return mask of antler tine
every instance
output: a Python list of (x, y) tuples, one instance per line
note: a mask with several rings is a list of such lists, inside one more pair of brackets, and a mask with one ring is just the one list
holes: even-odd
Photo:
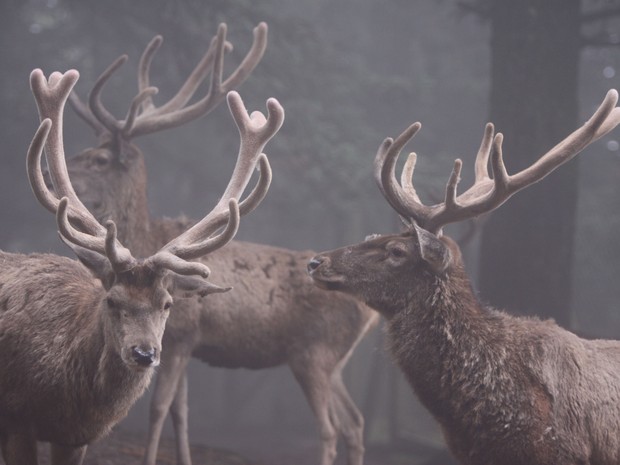
[[(47, 118), (41, 122), (29, 147), (27, 154), (27, 173), (32, 190), (38, 202), (49, 211), (55, 214), (58, 210), (59, 200), (53, 193), (49, 191), (45, 182), (41, 167), (41, 159), (44, 146), (50, 132), (52, 125), (51, 119)], [(70, 215), (75, 218), (79, 216), (78, 212), (74, 211)]]
[(620, 108), (615, 107), (618, 101), (618, 93), (615, 89), (611, 89), (607, 93), (602, 103), (589, 120), (559, 143), (528, 168), (510, 177), (512, 188), (514, 192), (542, 179), (558, 166), (571, 159), (588, 145), (613, 130), (620, 122)]
[(64, 197), (59, 201), (47, 188), (42, 173), (40, 164), (43, 148), (50, 132), (52, 125), (52, 120), (46, 117), (40, 124), (32, 140), (27, 153), (27, 171), (31, 186), (37, 200), (47, 209), (56, 215), (60, 232), (66, 239), (76, 244), (81, 245), (97, 252), (101, 253), (105, 253), (105, 246), (102, 238), (99, 242), (92, 236), (79, 232), (70, 226), (68, 216), (69, 201), (68, 197)]
[[(226, 24), (221, 23), (216, 34), (212, 39), (209, 47), (207, 51), (175, 96), (159, 108), (155, 109), (154, 114), (159, 114), (172, 112), (181, 109), (192, 97), (200, 85), (213, 67), (215, 62), (214, 57), (218, 58), (223, 57), (223, 51), (232, 51), (232, 44), (226, 41), (226, 36), (227, 28)], [(221, 73), (220, 75), (219, 84), (221, 84)], [(212, 86), (214, 80), (212, 77)]]
[(145, 102), (152, 101), (152, 96), (158, 93), (158, 89), (155, 87), (149, 87), (140, 91), (138, 95), (134, 97), (131, 103), (121, 132), (125, 137), (129, 138), (136, 121), (138, 117), (138, 113), (141, 107)]
[(267, 142), (275, 135), (282, 125), (284, 118), (284, 110), (276, 99), (270, 98), (267, 102), (268, 114), (267, 119), (261, 112), (254, 112), (249, 115), (238, 93), (231, 91), (228, 95), (229, 108), (238, 128), (241, 140), (239, 152), (232, 176), (224, 193), (213, 210), (194, 226), (170, 242), (161, 249), (184, 259), (194, 258), (200, 255), (196, 250), (196, 244), (206, 244), (209, 239), (222, 225), (226, 220), (230, 221), (232, 214), (229, 209), (231, 200), (240, 198), (250, 180), (258, 161), (265, 159), (261, 164), (261, 178), (257, 186), (243, 204), (243, 213), (247, 213), (257, 206), (257, 200), (262, 200), (267, 189), (271, 174), (270, 168), (262, 151)]
[[(188, 244), (184, 246), (180, 254), (178, 249), (173, 251), (161, 249), (164, 252), (176, 256), (185, 260), (198, 258), (224, 246), (234, 238), (238, 230), (240, 219), (239, 205), (236, 199), (231, 199), (228, 203), (228, 210), (225, 215), (221, 215), (215, 220), (222, 223), (227, 220), (226, 226), (222, 232), (212, 237), (207, 236), (204, 240)], [(159, 252), (152, 257), (153, 262), (159, 261)]]
[[(41, 166), (41, 159), (44, 145), (50, 132), (52, 125), (51, 119), (47, 118), (41, 122), (29, 147), (27, 154), (27, 173), (32, 190), (39, 203), (52, 213), (56, 214), (59, 207), (59, 199), (48, 189), (43, 176)], [(80, 223), (86, 220), (79, 221), (80, 211), (69, 206), (70, 216)]]
[(36, 198), (46, 209), (53, 213), (57, 212), (58, 206), (58, 199), (47, 189), (40, 165), (43, 149), (52, 125), (51, 119), (45, 118), (40, 124), (32, 140), (27, 153), (27, 172), (31, 187)]
[(129, 250), (120, 245), (117, 239), (117, 231), (115, 223), (110, 220), (106, 222), (106, 228), (105, 236), (95, 236), (83, 233), (72, 227), (68, 217), (69, 199), (64, 196), (58, 203), (58, 208), (56, 212), (57, 223), (61, 236), (67, 241), (78, 246), (85, 248), (106, 256), (110, 262), (114, 271), (118, 273), (128, 270), (136, 263)]
[(263, 152), (258, 159), (259, 179), (255, 187), (247, 197), (239, 203), (239, 210), (241, 215), (244, 215), (254, 210), (262, 201), (265, 197), (268, 191), (272, 178), (272, 171), (267, 157)]
[[(226, 81), (222, 82), (223, 58), (224, 51), (228, 48), (225, 36), (227, 30), (226, 25), (222, 23), (218, 28), (218, 32), (206, 54), (197, 66), (179, 92), (170, 101), (159, 108), (153, 108), (150, 112), (141, 114), (131, 130), (129, 135), (133, 137), (163, 130), (181, 125), (205, 115), (215, 108), (230, 90), (241, 85), (261, 60), (266, 48), (267, 36), (267, 23), (260, 23), (254, 30), (254, 40), (250, 49), (241, 63)], [(212, 66), (213, 70), (211, 82), (207, 95), (191, 105), (185, 107)]]
[(95, 236), (84, 233), (72, 227), (68, 217), (68, 211), (69, 201), (68, 197), (62, 197), (58, 203), (58, 207), (56, 211), (57, 224), (60, 232), (63, 237), (72, 243), (104, 255), (106, 251), (104, 236)]
[[(140, 58), (138, 70), (138, 90), (140, 94), (146, 89), (150, 87), (149, 82), (149, 75), (151, 62), (153, 57), (163, 42), (163, 38), (161, 35), (157, 35), (148, 44)], [(150, 94), (142, 103), (142, 111), (148, 111), (154, 107)]]
[[(431, 206), (421, 205), (417, 199), (404, 195), (405, 190), (401, 189), (394, 180), (394, 165), (397, 154), (393, 154), (392, 144), (384, 143), (377, 156), (377, 160), (386, 159), (380, 173), (381, 187), (388, 201), (398, 213), (414, 220), (418, 225), (435, 234), (440, 234), (442, 227), (447, 224), (475, 217), (496, 209), (518, 191), (542, 179), (558, 167), (570, 160), (591, 143), (608, 133), (620, 123), (620, 108), (616, 107), (618, 100), (618, 92), (612, 88), (589, 120), (537, 160), (532, 165), (517, 173), (509, 176), (504, 164), (502, 152), (503, 135), (499, 133), (493, 135), (494, 129), (491, 123), (487, 124), (480, 148), (476, 157), (474, 185), (457, 197), (456, 190), (460, 177), (462, 162), (456, 159), (452, 173), (446, 187), (446, 197), (443, 203)], [(488, 176), (489, 155), (492, 177)]]
[(107, 130), (113, 134), (118, 133), (122, 127), (122, 122), (117, 120), (104, 106), (101, 100), (101, 93), (104, 86), (117, 69), (127, 61), (128, 57), (127, 55), (122, 55), (111, 64), (97, 79), (89, 96), (89, 107), (92, 113), (95, 117)]
[(284, 111), (281, 105), (274, 97), (267, 100), (267, 119), (261, 112), (256, 111), (249, 115), (239, 94), (232, 90), (228, 95), (228, 102), (230, 111), (239, 131), (241, 142), (236, 166), (232, 177), (220, 202), (225, 202), (225, 199), (234, 198), (239, 198), (246, 186), (266, 143), (278, 132), (284, 121)]
[(491, 152), (494, 135), (494, 125), (491, 123), (487, 123), (482, 141), (475, 160), (475, 183), (489, 178), (488, 169), (488, 165), (489, 157)]
[(262, 58), (265, 52), (267, 44), (268, 27), (265, 22), (261, 22), (253, 31), (254, 38), (252, 46), (241, 63), (237, 68), (222, 85), (225, 92), (238, 86), (245, 81), (245, 80), (258, 64)]
[(415, 220), (419, 225), (429, 213), (427, 207), (420, 203), (411, 181), (416, 159), (415, 153), (409, 156), (403, 172), (402, 179), (403, 186), (399, 185), (395, 173), (395, 167), (402, 148), (414, 137), (421, 127), (421, 123), (417, 122), (410, 126), (394, 140), (390, 138), (385, 139), (379, 148), (375, 158), (374, 167), (374, 177), (381, 191), (388, 202), (402, 217)]
[[(75, 84), (79, 78), (79, 73), (73, 69), (63, 74), (59, 73), (52, 73), (47, 81), (41, 69), (34, 69), (30, 76), (31, 88), (39, 110), (40, 118), (44, 121), (48, 118), (52, 123), (46, 143), (46, 157), (50, 176), (57, 196), (65, 196), (69, 198), (71, 207), (71, 219), (75, 221), (85, 230), (92, 234), (103, 234), (105, 230), (90, 213), (78, 198), (70, 182), (65, 160), (63, 140), (63, 114), (65, 104)], [(46, 208), (54, 212), (58, 202), (51, 199), (55, 196), (48, 191), (44, 184), (38, 183), (42, 178), (40, 171), (40, 155), (29, 154), (29, 177), (33, 182), (32, 187), (36, 196)]]
[(401, 186), (403, 190), (404, 194), (414, 199), (418, 202), (420, 201), (414, 186), (413, 183), (413, 175), (415, 168), (417, 160), (417, 156), (415, 152), (411, 152), (405, 161), (401, 174)]
[(85, 121), (94, 131), (96, 136), (98, 137), (105, 133), (107, 130), (95, 117), (86, 104), (82, 101), (74, 90), (69, 96), (68, 101), (73, 109), (77, 115)]

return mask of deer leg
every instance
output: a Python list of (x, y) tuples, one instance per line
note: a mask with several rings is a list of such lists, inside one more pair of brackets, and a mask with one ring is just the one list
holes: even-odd
[(37, 447), (36, 440), (31, 435), (25, 434), (7, 434), (0, 437), (0, 447), (4, 461), (6, 465), (37, 465)]
[(83, 460), (88, 446), (75, 447), (65, 446), (53, 443), (51, 445), (51, 461), (52, 465), (82, 465)]
[(321, 442), (321, 456), (320, 465), (333, 465), (336, 457), (337, 449), (337, 431), (330, 418), (329, 405), (331, 403), (332, 395), (328, 374), (319, 367), (311, 367), (306, 359), (304, 363), (299, 363), (300, 369), (296, 366), (291, 366), (294, 374), (302, 389), (317, 420)]
[(364, 427), (364, 419), (361, 413), (351, 398), (349, 393), (344, 384), (341, 371), (337, 370), (332, 374), (332, 390), (333, 396), (331, 406), (335, 410), (334, 415), (338, 417), (339, 432), (343, 435), (347, 446), (348, 456), (348, 465), (362, 465), (364, 453), (363, 433)]
[(178, 383), (175, 396), (172, 403), (170, 411), (175, 432), (177, 453), (177, 464), (182, 465), (191, 465), (191, 458), (188, 431), (188, 386), (187, 373), (184, 371)]
[(190, 356), (186, 354), (176, 354), (164, 351), (162, 353), (162, 362), (156, 378), (155, 386), (150, 405), (149, 426), (147, 445), (142, 463), (144, 465), (155, 465), (159, 442), (165, 419), (167, 415), (174, 398), (180, 379), (185, 371)]

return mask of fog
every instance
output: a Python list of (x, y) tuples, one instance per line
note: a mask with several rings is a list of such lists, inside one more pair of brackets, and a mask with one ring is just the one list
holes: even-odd
[[(117, 57), (126, 53), (130, 57), (102, 93), (109, 109), (121, 119), (137, 91), (136, 70), (142, 49), (158, 33), (165, 39), (153, 62), (151, 76), (161, 102), (173, 95), (205, 51), (220, 21), (228, 24), (228, 39), (235, 47), (226, 59), (226, 72), (237, 65), (252, 41), (252, 28), (264, 20), (270, 27), (265, 57), (239, 91), (249, 109), (265, 111), (265, 100), (276, 97), (287, 111), (284, 126), (266, 148), (273, 170), (273, 181), (268, 196), (254, 213), (242, 218), (238, 239), (300, 250), (326, 250), (361, 240), (371, 233), (395, 232), (401, 227), (397, 216), (380, 194), (371, 173), (374, 155), (384, 137), (394, 137), (415, 120), (424, 127), (408, 149), (419, 153), (414, 183), (428, 202), (441, 196), (456, 157), (464, 159), (463, 186), (472, 181), (473, 163), (489, 114), (490, 77), (490, 22), (457, 2), (432, 0), (375, 2), (371, 0), (157, 1), (2, 0), (0, 17), (2, 169), (0, 173), (0, 249), (17, 252), (52, 252), (71, 255), (58, 238), (53, 217), (36, 202), (26, 179), (25, 152), (39, 121), (27, 78), (32, 69), (41, 68), (45, 74), (75, 68), (81, 76), (75, 90), (84, 99), (99, 74)], [(190, 365), (190, 438), (193, 443), (230, 449), (258, 462), (270, 463), (270, 451), (277, 449), (294, 461), (318, 452), (318, 433), (310, 408), (287, 366), (256, 371), (215, 369), (193, 360)], [(620, 230), (618, 130), (581, 155), (570, 309), (572, 328), (602, 337), (620, 338), (620, 316), (616, 275), (620, 250), (615, 239)], [(135, 142), (144, 152), (149, 175), (149, 205), (154, 216), (200, 218), (215, 204), (231, 173), (239, 142), (237, 131), (224, 103), (208, 116), (165, 132), (139, 137)], [(384, 349), (383, 334), (380, 327), (364, 339), (347, 365), (345, 383), (366, 418), (366, 449), (384, 465), (422, 463), (445, 449), (438, 427), (415, 398)], [(610, 87), (619, 87), (620, 49), (616, 46), (583, 48), (579, 65), (579, 122), (588, 117)], [(68, 108), (65, 113), (65, 148), (68, 157), (98, 143), (90, 128)], [(116, 429), (133, 431), (146, 439), (149, 391)], [(475, 282), (482, 223), (473, 238), (463, 246), (466, 262)], [(508, 248), (529, 249), (516, 236), (504, 238)], [(446, 231), (460, 237), (461, 224)], [(514, 95), (514, 105), (522, 105), (522, 96)], [(597, 26), (604, 33), (611, 23)], [(168, 422), (164, 434), (173, 436)]]

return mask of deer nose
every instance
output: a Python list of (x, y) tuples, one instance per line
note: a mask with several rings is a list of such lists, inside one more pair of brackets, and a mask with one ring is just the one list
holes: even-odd
[(137, 364), (141, 366), (146, 367), (150, 366), (154, 364), (156, 360), (157, 352), (155, 348), (151, 348), (145, 349), (135, 345), (132, 349), (132, 356), (134, 360)]
[(326, 261), (326, 258), (321, 256), (315, 256), (308, 262), (307, 267), (308, 272), (312, 272), (317, 269), (320, 265)]

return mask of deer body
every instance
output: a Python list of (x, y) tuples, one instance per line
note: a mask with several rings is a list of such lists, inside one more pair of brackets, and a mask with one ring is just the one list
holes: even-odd
[(395, 175), (395, 167), (400, 151), (421, 127), (418, 123), (413, 124), (394, 140), (388, 137), (380, 147), (375, 160), (375, 177), (385, 198), (407, 224), (409, 229), (405, 233), (371, 237), (362, 243), (322, 253), (311, 259), (307, 268), (316, 285), (324, 289), (341, 291), (360, 298), (386, 318), (390, 351), (418, 397), (441, 425), (448, 447), (463, 465), (612, 465), (620, 463), (620, 341), (584, 340), (549, 321), (513, 316), (483, 305), (476, 297), (465, 271), (460, 251), (456, 243), (442, 234), (442, 226), (494, 210), (516, 192), (538, 181), (620, 123), (617, 92), (612, 90), (589, 120), (529, 167), (509, 176), (502, 161), (501, 138), (488, 123), (476, 161), (475, 181), (472, 187), (460, 195), (456, 194), (462, 163), (457, 160), (446, 187), (445, 202), (430, 206), (421, 203), (412, 182), (416, 156), (412, 152), (405, 163), (399, 184)]
[[(377, 319), (371, 310), (349, 296), (338, 296), (334, 306), (325, 303), (326, 293), (312, 285), (307, 275), (306, 264), (315, 252), (301, 252), (246, 242), (232, 241), (227, 247), (213, 253), (204, 262), (232, 287), (236, 292), (210, 296), (200, 306), (192, 356), (216, 367), (258, 369), (272, 367), (288, 363), (292, 365), (309, 362), (301, 360), (314, 350), (324, 348), (326, 369), (333, 370), (340, 360), (348, 354), (361, 334), (367, 330), (368, 321)], [(195, 325), (185, 320), (193, 311), (175, 312), (170, 319), (164, 340)], [(195, 306), (195, 299), (181, 303)], [(336, 329), (347, 327), (347, 332)]]
[[(32, 434), (34, 439), (76, 447), (82, 446), (106, 434), (113, 425), (126, 416), (128, 410), (149, 384), (153, 371), (151, 367), (137, 368), (128, 366), (120, 356), (121, 342), (115, 334), (113, 316), (103, 301), (106, 294), (99, 282), (86, 268), (75, 260), (53, 255), (21, 255), (2, 252), (0, 256), (1, 269), (0, 274), (0, 436), (16, 433)], [(146, 314), (142, 320), (145, 332), (150, 329), (161, 342), (166, 314), (162, 309), (158, 327), (152, 327)], [(153, 305), (145, 292), (140, 300), (144, 306)], [(22, 328), (27, 328), (32, 337), (24, 337)]]
[[(385, 276), (369, 265), (388, 255), (386, 243), (407, 243), (407, 250), (415, 251), (417, 247), (415, 234), (377, 238), (366, 244), (339, 249), (315, 258), (322, 262), (313, 273), (318, 285), (353, 293), (380, 312), (386, 319), (390, 352), (420, 400), (439, 422), (452, 452), (464, 465), (489, 465), (499, 463), (510, 465), (534, 465), (570, 464), (608, 465), (620, 463), (620, 341), (584, 340), (550, 321), (514, 316), (482, 305), (475, 296), (465, 272), (456, 243), (445, 237), (440, 240), (451, 250), (452, 262), (441, 275), (433, 271), (413, 252), (406, 262), (391, 268), (390, 284), (386, 286)], [(366, 272), (357, 278), (350, 274), (351, 264), (348, 256), (363, 254)], [(337, 283), (332, 281), (336, 275), (340, 277)]]

